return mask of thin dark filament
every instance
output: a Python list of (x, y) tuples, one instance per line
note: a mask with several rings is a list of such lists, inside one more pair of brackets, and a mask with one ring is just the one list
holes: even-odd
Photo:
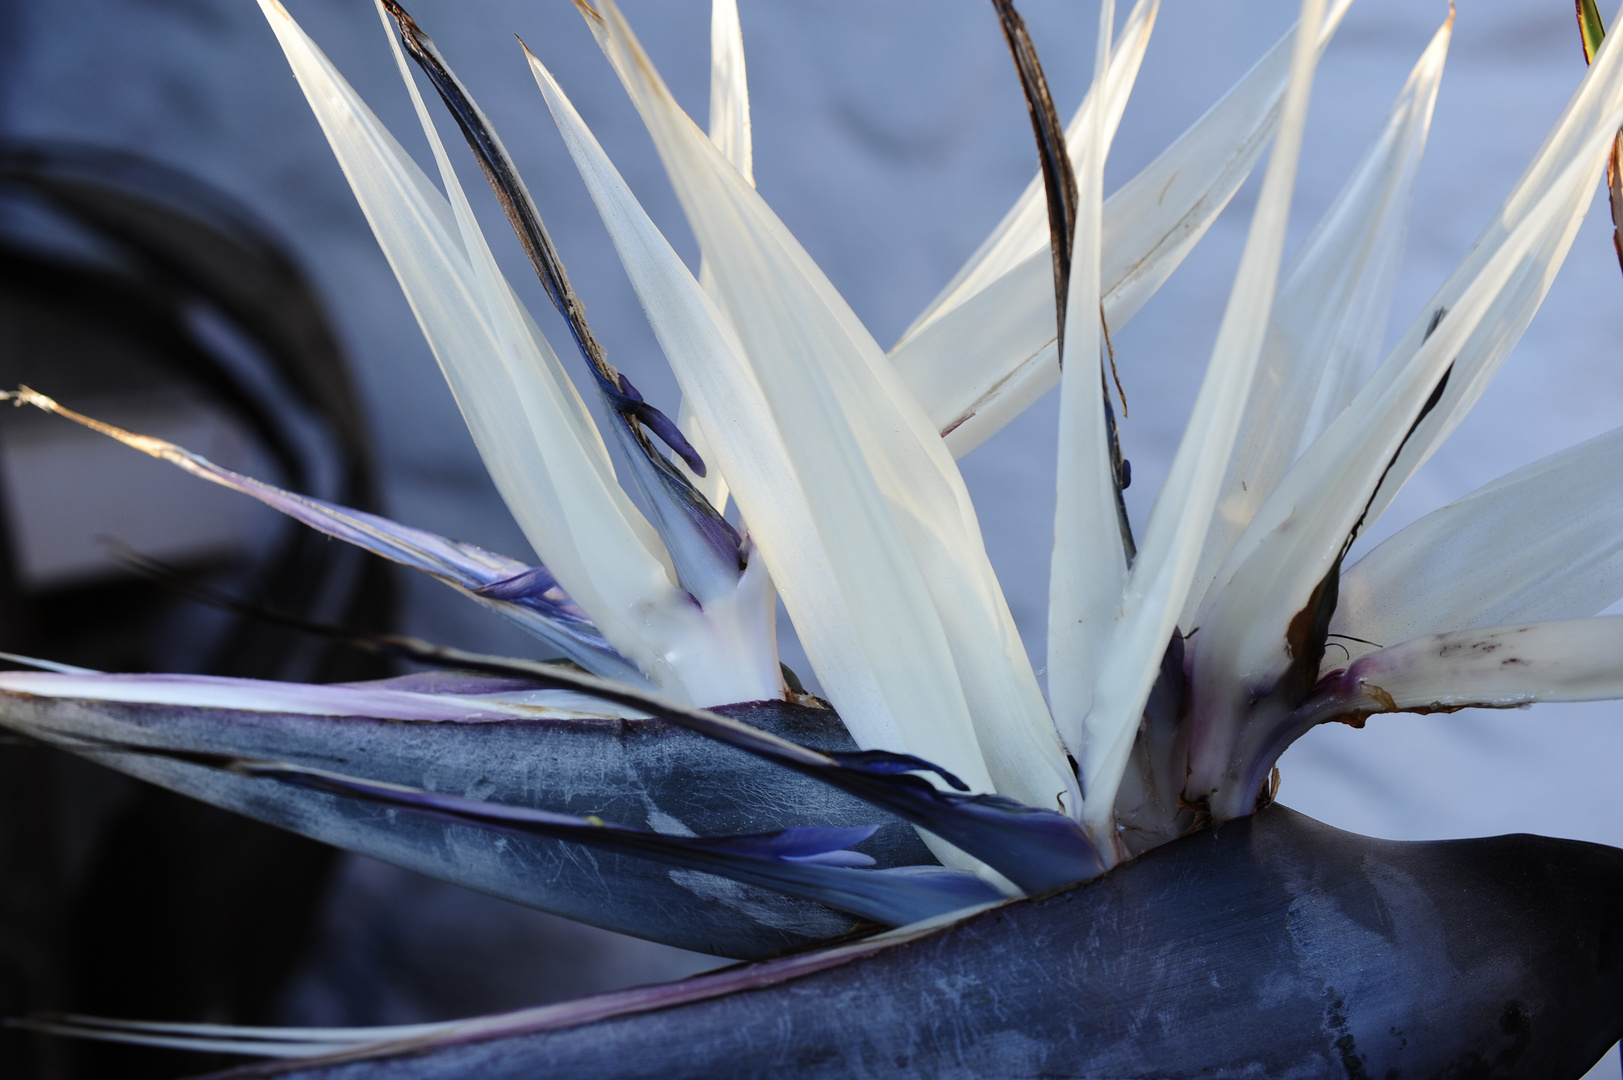
[(1122, 408), (1122, 416), (1124, 420), (1129, 418), (1129, 411), (1124, 389), (1118, 372), (1113, 344), (1105, 315), (1102, 298), (1101, 299), (1099, 309), (1100, 326), (1111, 373)]
[[(1407, 444), (1420, 425), (1440, 402), (1451, 376), (1453, 364), (1450, 363), (1401, 441), (1399, 446), (1387, 463), (1378, 481), (1371, 491), (1364, 508), (1345, 540), (1337, 558), (1337, 565), (1345, 557), (1358, 536), (1381, 489)], [(1427, 340), (1437, 328), (1448, 310), (1440, 306), (1434, 314), (1423, 339)]]

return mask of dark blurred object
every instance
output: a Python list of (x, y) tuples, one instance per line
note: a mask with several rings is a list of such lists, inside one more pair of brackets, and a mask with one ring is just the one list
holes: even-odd
[[(308, 494), (376, 510), (375, 474), (358, 405), (340, 349), (312, 287), (262, 224), (222, 194), (186, 175), (131, 155), (80, 146), (0, 144), (0, 387), (27, 384), (97, 418), (178, 442), (223, 464)], [(231, 1023), (264, 1023), (311, 927), (334, 854), (320, 845), (163, 792), (40, 746), (0, 744), (0, 1016), (44, 1010)], [(380, 662), (185, 601), (132, 573), (117, 558), (118, 544), (276, 610), (380, 631), (391, 626), (394, 599), (387, 567), (231, 494), (54, 417), (8, 409), (0, 429), (0, 649), (106, 670), (177, 670), (315, 682), (382, 677)], [(0, 1033), (0, 1074), (9, 1077), (165, 1077), (199, 1072), (212, 1063), (192, 1055), (59, 1041), (8, 1031)]]

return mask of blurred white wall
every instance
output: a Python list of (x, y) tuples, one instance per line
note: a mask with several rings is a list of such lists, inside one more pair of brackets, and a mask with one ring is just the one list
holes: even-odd
[[(251, 0), (52, 0), (25, 5), (5, 99), (11, 133), (87, 139), (138, 150), (199, 173), (249, 202), (274, 223), (324, 287), (362, 382), (385, 465), (390, 511), (403, 520), (524, 556), (528, 550), (489, 484), (408, 311)], [(1036, 168), (1028, 122), (990, 5), (981, 0), (740, 0), (751, 77), (758, 186), (883, 343), (893, 339), (984, 236)], [(1623, 706), (1609, 704), (1372, 720), (1367, 729), (1316, 731), (1284, 759), (1284, 801), (1347, 828), (1393, 837), (1444, 837), (1524, 830), (1623, 844), (1615, 777), (1623, 752)], [(411, 9), (472, 87), (515, 153), (612, 357), (657, 404), (675, 409), (674, 386), (511, 38), (516, 31), (551, 67), (677, 248), (693, 259), (694, 245), (634, 114), (568, 0), (418, 0)], [(1570, 6), (1521, 0), (1462, 0), (1389, 338), (1403, 329), (1492, 214), (1583, 72)], [(1622, 281), (1598, 199), (1552, 294), (1505, 370), (1450, 443), (1408, 486), (1369, 541), (1515, 467), (1623, 422)], [(1135, 469), (1129, 507), (1141, 524), (1172, 453), (1213, 340), (1256, 190), (1252, 182), (1186, 265), (1115, 341), (1131, 413), (1122, 437)], [(1297, 193), (1293, 241), (1302, 239), (1364, 149), (1418, 54), (1447, 12), (1443, 0), (1358, 0), (1321, 65)], [(1278, 38), (1295, 15), (1287, 0), (1167, 0), (1109, 164), (1107, 190), (1146, 163)], [(995, 561), (1032, 655), (1041, 666), (1054, 465), (1053, 401), (1047, 400), (963, 463)], [(289, 0), (289, 6), (409, 148), (423, 149), (375, 15), (364, 0)], [(708, 5), (701, 0), (623, 0), (630, 18), (682, 102), (703, 118), (707, 88)], [(1078, 102), (1091, 65), (1094, 5), (1028, 0), (1023, 5), (1065, 114)], [(481, 648), (525, 650), (526, 641), (428, 582), (409, 591), (410, 631)], [(559, 328), (491, 206), (484, 206), (506, 268), (550, 333)]]

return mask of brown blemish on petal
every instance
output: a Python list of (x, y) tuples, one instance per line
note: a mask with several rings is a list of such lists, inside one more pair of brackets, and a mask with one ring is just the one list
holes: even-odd
[(1392, 695), (1381, 687), (1366, 683), (1360, 686), (1364, 694), (1379, 705), (1383, 711), (1398, 711), (1398, 706)]

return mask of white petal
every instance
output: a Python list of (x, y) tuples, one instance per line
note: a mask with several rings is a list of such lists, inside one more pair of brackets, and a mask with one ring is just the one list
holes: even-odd
[[(752, 138), (744, 50), (736, 0), (713, 0), (711, 23), (711, 66), (709, 138), (748, 182), (754, 184)], [(679, 425), (701, 457), (711, 465), (707, 477), (697, 477), (678, 461), (678, 466), (716, 509), (724, 511), (729, 492), (724, 470), (715, 466), (711, 443), (689, 402), (684, 399), (678, 418)], [(718, 299), (712, 278), (701, 265), (700, 281), (712, 300)]]
[(1178, 624), (1195, 626), (1197, 609), (1231, 548), (1296, 457), (1350, 401), (1376, 364), (1404, 245), (1413, 193), (1454, 21), (1451, 15), (1420, 58), (1392, 109), (1385, 126), (1328, 211), (1297, 254), (1280, 288), (1267, 341), (1197, 575)]
[[(1112, 330), (1125, 325), (1201, 239), (1259, 159), (1275, 129), (1290, 70), (1292, 30), (1210, 110), (1105, 203), (1102, 266), (1105, 318)], [(949, 310), (938, 310), (933, 321), (892, 349), (892, 361), (960, 459), (1058, 383), (1051, 268), (1041, 220), (1022, 260)], [(1321, 53), (1351, 1), (1338, 0), (1319, 30)]]
[[(1295, 51), (1297, 23), (1233, 89), (1142, 172), (1107, 201), (1104, 279), (1110, 325), (1124, 325), (1149, 299), (1195, 245), (1244, 180), (1282, 122), (1285, 98), (1298, 66)], [(1321, 56), (1350, 6), (1352, 0), (1335, 0), (1316, 25), (1314, 63)]]
[(713, 0), (711, 28), (711, 72), (709, 114), (709, 137), (723, 156), (753, 185), (753, 164), (752, 133), (743, 42), (736, 0)]
[(1288, 715), (1276, 715), (1247, 731), (1236, 767), (1239, 780), (1211, 796), (1211, 811), (1220, 821), (1250, 812), (1259, 787), (1281, 753), (1298, 738), (1319, 724), (1338, 720), (1360, 726), (1368, 715), (1395, 712), (1448, 712), (1470, 707), (1513, 708), (1540, 702), (1569, 702), (1623, 698), (1623, 618), (1612, 617), (1496, 626), (1423, 636), (1370, 653), (1322, 678), (1305, 701)]
[[(1519, 270), (1494, 316), (1454, 362), (1453, 375), (1442, 399), (1405, 446), (1379, 491), (1368, 520), (1375, 520), (1414, 471), (1421, 466), (1461, 422), (1494, 377), (1538, 309), (1560, 267), (1590, 201), (1581, 183), (1573, 195), (1568, 226), (1546, 238), (1529, 265)], [(1471, 250), (1412, 325), (1376, 378), (1397, 362), (1413, 356), (1420, 348), (1433, 311), (1440, 307), (1452, 307), (1509, 234), (1536, 206), (1550, 187), (1557, 184), (1574, 151), (1582, 158), (1598, 122), (1603, 128), (1623, 97), (1623, 54), (1613, 59), (1603, 46), (1565, 111), (1507, 198), (1499, 218), (1490, 223)]]
[[(1519, 185), (1495, 222), (1434, 302), (1449, 309), (1429, 338), (1423, 325), (1411, 331), (1360, 394), (1292, 468), (1242, 536), (1216, 581), (1217, 592), (1203, 616), (1194, 656), (1195, 718), (1191, 794), (1221, 787), (1251, 702), (1272, 688), (1291, 663), (1285, 638), (1288, 624), (1335, 561), (1358, 522), (1371, 520), (1381, 505), (1376, 488), (1398, 454), (1428, 399), (1450, 368), (1448, 390), (1435, 411), (1462, 400), (1455, 387), (1485, 378), (1517, 339), (1546, 290), (1589, 203), (1589, 190), (1603, 164), (1603, 152), (1623, 117), (1623, 49), (1599, 54), (1565, 115), (1526, 175), (1538, 186)], [(1421, 439), (1437, 429), (1429, 416), (1413, 433)]]
[[(676, 587), (647, 598), (642, 629), (659, 657), (670, 666), (690, 700), (716, 704), (780, 698), (784, 688), (776, 648), (776, 593), (763, 564), (758, 564), (739, 576), (729, 549), (724, 572), (711, 578), (711, 588), (689, 594)], [(453, 196), (467, 247), (477, 253), (475, 264), (490, 283), (492, 324), (501, 327), (504, 314), (521, 311), (510, 291), (505, 288), (413, 79), (398, 41), (390, 34), (391, 47), (441, 169), (442, 179)], [(667, 527), (669, 551), (678, 568), (699, 566), (716, 557), (709, 537), (685, 530), (688, 522), (680, 507)], [(657, 478), (643, 490), (656, 503), (666, 491)], [(683, 543), (695, 557), (683, 563)], [(389, 22), (380, 4), (379, 13), (388, 32)], [(647, 459), (631, 457), (634, 468)], [(493, 139), (495, 131), (480, 117)]]
[[(1073, 789), (1073, 779), (981, 541), (978, 526), (960, 475), (929, 421), (899, 381), (875, 342), (778, 219), (674, 103), (612, 3), (604, 3), (601, 18), (581, 7), (651, 131), (718, 284), (752, 370), (804, 486), (828, 492), (813, 508), (822, 540), (842, 572), (898, 599), (874, 625), (863, 625), (866, 664), (901, 693), (862, 705), (866, 712), (883, 706), (913, 752), (935, 752), (934, 741), (969, 719), (996, 791), (1047, 808)], [(783, 595), (803, 637), (831, 637), (785, 588)], [(813, 654), (820, 679), (832, 691), (829, 674)]]
[[(668, 691), (687, 697), (662, 648), (649, 643), (675, 636), (670, 622), (689, 601), (674, 588), (666, 564), (649, 548), (659, 540), (614, 481), (606, 452), (562, 367), (528, 319), (511, 314), (517, 306), (504, 282), (480, 274), (466, 249), (450, 208), (410, 158), (276, 0), (259, 1), (447, 378), (495, 483), (527, 536), (555, 575), (611, 642)], [(505, 310), (520, 321), (492, 325), (492, 313)]]
[[(1074, 758), (1083, 755), (1083, 722), (1091, 704), (1100, 650), (1119, 610), (1127, 569), (1111, 466), (1103, 395), (1102, 336), (1098, 313), (1103, 170), (1110, 134), (1085, 107), (1076, 160), (1078, 199), (1067, 305), (1066, 359), (1061, 387), (1054, 545), (1051, 566), (1047, 658), (1049, 699), (1056, 727)], [(1100, 50), (1089, 100), (1096, 100), (1114, 3), (1104, 0), (1100, 17)]]
[[(683, 391), (699, 418), (717, 431), (716, 448), (738, 485), (737, 497), (767, 562), (778, 569), (779, 584), (825, 686), (862, 745), (910, 746), (902, 725), (914, 720), (908, 698), (916, 691), (904, 670), (879, 661), (900, 647), (929, 642), (929, 611), (911, 634), (893, 621), (895, 611), (928, 605), (907, 591), (908, 574), (870, 576), (840, 556), (838, 532), (862, 530), (862, 515), (850, 515), (853, 492), (829, 478), (825, 469), (796, 470), (786, 436), (773, 422), (773, 413), (733, 330), (646, 215), (547, 70), (531, 56), (535, 77), (599, 210)], [(944, 696), (924, 703), (937, 712), (944, 766), (986, 786), (990, 784), (961, 704)], [(832, 551), (817, 523), (816, 510), (837, 523)], [(899, 658), (908, 663), (941, 662), (924, 650)], [(953, 732), (954, 704), (962, 725)]]
[(1086, 823), (1097, 843), (1114, 843), (1113, 812), (1115, 797), (1149, 691), (1189, 590), (1264, 341), (1273, 300), (1314, 70), (1324, 0), (1304, 0), (1280, 128), (1229, 302), (1208, 369), (1168, 477), (1153, 510), (1124, 595), (1123, 608), (1104, 650), (1093, 706), (1085, 725), (1085, 753), (1082, 763)]
[[(943, 290), (904, 333), (892, 350), (893, 354), (927, 326), (1035, 254), (1046, 254), (1050, 240), (1048, 214), (1041, 173), (1034, 177), (1005, 217)], [(1104, 78), (1105, 126), (1103, 132), (1105, 145), (1110, 145), (1134, 85), (1158, 14), (1160, 0), (1137, 0), (1112, 50)], [(1097, 79), (1067, 126), (1067, 147), (1074, 162), (1084, 156), (1084, 119), (1100, 91)]]
[(1348, 654), (1331, 649), (1325, 666), (1338, 667), (1374, 648), (1445, 630), (1595, 615), (1623, 595), (1623, 427), (1520, 469), (1411, 524), (1370, 552), (1342, 576), (1339, 603), (1330, 628)]

